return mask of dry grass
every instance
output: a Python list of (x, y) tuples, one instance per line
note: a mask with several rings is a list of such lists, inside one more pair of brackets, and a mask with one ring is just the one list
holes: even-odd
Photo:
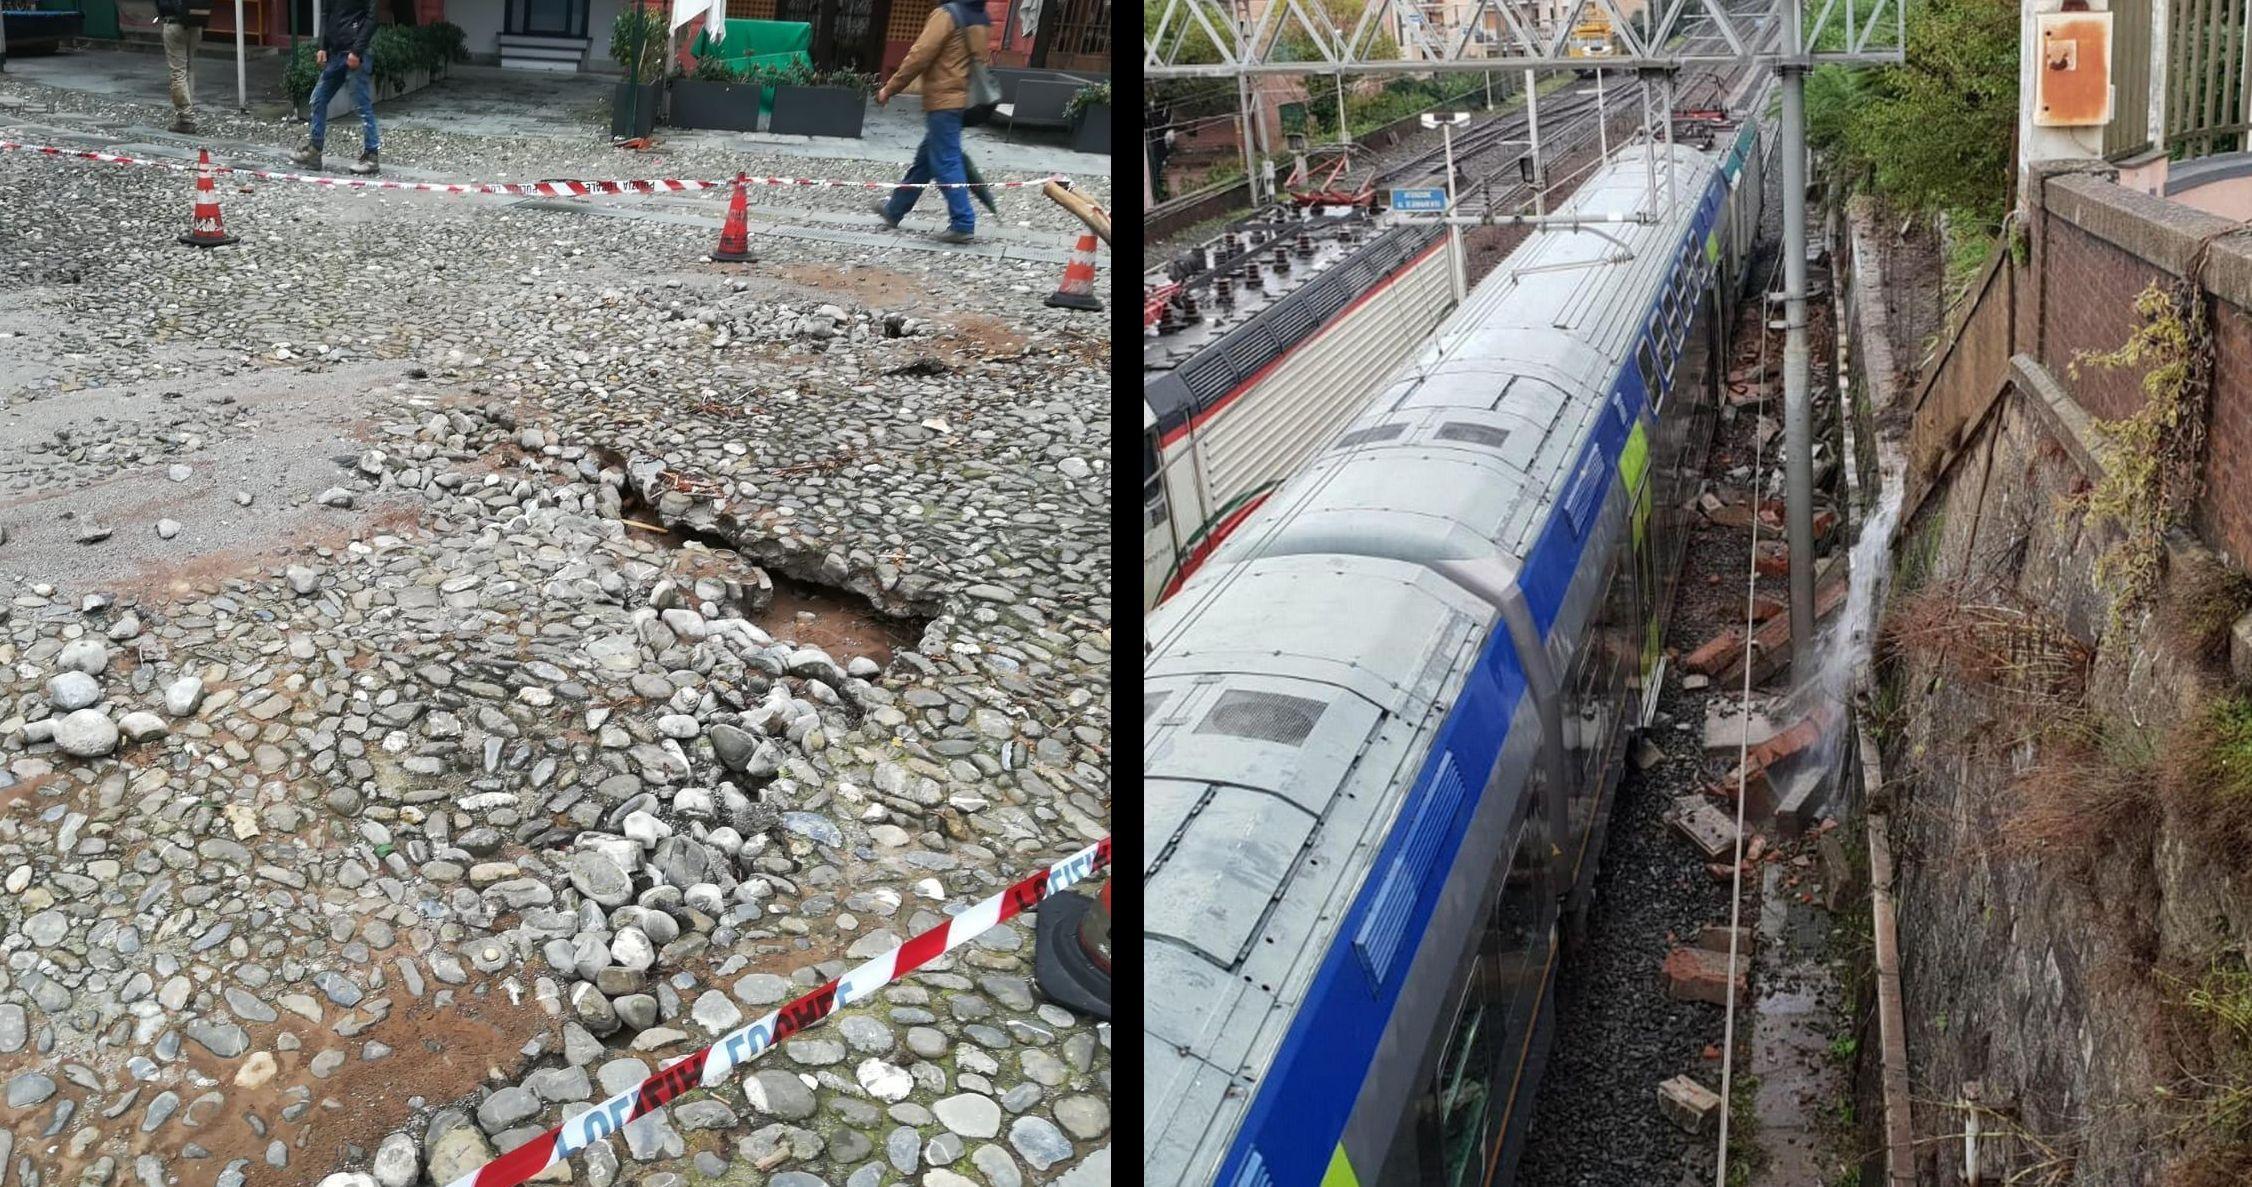
[(2179, 1107), (2180, 1121), (2171, 1134), (2186, 1140), (2187, 1155), (2167, 1168), (2165, 1187), (2235, 1187), (2252, 1181), (2252, 973), (2240, 956), (2230, 955), (2214, 958), (2205, 968), (2182, 975), (2160, 973), (2173, 1031), (2169, 1046), (2184, 1063), (2185, 1079), (2161, 1093)]
[(2066, 868), (2085, 875), (2100, 855), (2147, 842), (2155, 822), (2153, 785), (2157, 754), (2149, 736), (2084, 715), (2067, 719), (2042, 740), (2036, 763), (2012, 782), (2010, 809), (1999, 827), (2005, 851), (2057, 860)]
[(1905, 654), (1936, 663), (1946, 675), (2001, 706), (2037, 711), (2032, 725), (2048, 720), (2048, 714), (2070, 712), (2082, 704), (2093, 651), (2071, 635), (2055, 617), (2027, 607), (1969, 596), (1958, 582), (1930, 585), (1894, 602), (1885, 622), (1885, 636), (1890, 646)]
[(2252, 1142), (2236, 1142), (2204, 1149), (2168, 1167), (2162, 1181), (2165, 1187), (2241, 1187), (2252, 1182)]
[(2166, 638), (2184, 655), (2199, 663), (2212, 664), (2226, 660), (2231, 625), (2252, 605), (2252, 578), (2233, 570), (2218, 558), (2202, 553), (2170, 572), (2157, 621)]
[(2214, 700), (2177, 730), (2168, 750), (2163, 782), (2169, 808), (2184, 823), (2184, 833), (2218, 862), (2243, 869), (2252, 850), (2252, 699), (2234, 692)]

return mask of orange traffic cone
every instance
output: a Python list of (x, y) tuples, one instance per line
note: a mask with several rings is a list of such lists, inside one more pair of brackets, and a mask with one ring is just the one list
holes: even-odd
[(195, 197), (190, 230), (178, 238), (180, 243), (201, 247), (213, 247), (233, 244), (239, 241), (224, 230), (222, 217), (215, 192), (208, 149), (199, 150), (199, 171), (195, 186)]
[(1045, 305), (1088, 311), (1101, 311), (1103, 307), (1092, 292), (1095, 276), (1096, 235), (1089, 230), (1079, 236), (1059, 289), (1045, 300)]
[(747, 201), (745, 175), (739, 173), (735, 181), (719, 245), (708, 257), (712, 262), (755, 262), (758, 257), (749, 249), (747, 223)]

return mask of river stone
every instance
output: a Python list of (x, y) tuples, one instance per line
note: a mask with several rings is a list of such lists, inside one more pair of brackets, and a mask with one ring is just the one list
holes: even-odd
[(1058, 1101), (1053, 1111), (1063, 1128), (1076, 1138), (1090, 1140), (1098, 1138), (1109, 1129), (1110, 1113), (1107, 1103), (1098, 1097), (1090, 1095), (1074, 1095)]
[(193, 714), (202, 702), (204, 694), (204, 682), (200, 677), (191, 675), (180, 678), (167, 687), (164, 694), (166, 711), (174, 717), (184, 717)]
[(814, 1094), (795, 1074), (768, 1068), (754, 1073), (744, 1081), (745, 1098), (750, 1107), (762, 1113), (790, 1120), (801, 1120), (811, 1117), (816, 1110), (817, 1102)]
[(625, 871), (604, 854), (591, 850), (580, 850), (570, 855), (565, 862), (572, 885), (588, 898), (605, 907), (621, 907), (633, 897), (632, 884)]
[(159, 715), (146, 710), (138, 710), (127, 714), (118, 721), (118, 727), (126, 739), (135, 743), (141, 743), (165, 736), (169, 731), (169, 727)]
[(6, 1086), (6, 1103), (10, 1108), (21, 1109), (42, 1103), (54, 1095), (57, 1086), (52, 1078), (37, 1072), (24, 1072), (10, 1079)]
[(855, 1070), (856, 1079), (864, 1089), (879, 1100), (894, 1102), (904, 1100), (914, 1090), (914, 1079), (906, 1070), (872, 1057), (858, 1065)]
[(420, 1171), (420, 1154), (412, 1138), (404, 1132), (395, 1132), (384, 1139), (373, 1159), (372, 1173), (380, 1187), (412, 1187)]
[(54, 739), (58, 746), (71, 755), (84, 758), (99, 757), (112, 753), (117, 748), (120, 732), (116, 724), (100, 711), (88, 708), (72, 712), (54, 725)]
[(58, 670), (73, 670), (92, 676), (98, 676), (106, 669), (110, 661), (110, 653), (106, 646), (93, 640), (81, 638), (65, 645), (57, 657), (56, 664)]
[(734, 994), (747, 1004), (754, 1006), (769, 1005), (782, 1002), (790, 996), (791, 985), (784, 977), (763, 973), (752, 973), (735, 982)]
[(1023, 1158), (1036, 1170), (1043, 1170), (1072, 1157), (1072, 1144), (1053, 1123), (1038, 1115), (1025, 1115), (1017, 1118), (1010, 1127), (1009, 1140)]
[(45, 692), (50, 704), (57, 710), (69, 712), (87, 708), (102, 700), (101, 684), (92, 676), (80, 671), (69, 670), (58, 673), (48, 681)]
[(965, 1093), (941, 1099), (931, 1106), (931, 1112), (950, 1130), (964, 1137), (975, 1138), (988, 1138), (996, 1136), (1000, 1130), (1002, 1111), (997, 1103), (985, 1096), (972, 1093)]
[(493, 1147), (471, 1119), (461, 1109), (442, 1109), (433, 1116), (424, 1140), (425, 1157), (428, 1177), (433, 1183), (450, 1183), (481, 1167), (496, 1155)]

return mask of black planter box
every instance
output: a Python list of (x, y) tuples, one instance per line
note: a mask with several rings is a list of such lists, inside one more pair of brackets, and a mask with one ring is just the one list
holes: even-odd
[(857, 138), (862, 136), (867, 97), (850, 87), (776, 86), (769, 131), (774, 133)]
[(682, 79), (671, 82), (670, 124), (678, 128), (756, 132), (761, 102), (761, 85), (753, 83), (728, 83)]
[(635, 86), (621, 81), (613, 86), (611, 125), (612, 136), (627, 137), (647, 136), (654, 129), (665, 86), (660, 83)]
[(7, 52), (23, 56), (31, 56), (56, 53), (65, 42), (83, 35), (84, 14), (76, 11), (46, 11), (10, 10), (0, 17), (0, 31), (4, 31)]
[(1111, 147), (1111, 109), (1108, 103), (1091, 103), (1080, 110), (1074, 130), (1073, 149), (1078, 152), (1109, 155)]

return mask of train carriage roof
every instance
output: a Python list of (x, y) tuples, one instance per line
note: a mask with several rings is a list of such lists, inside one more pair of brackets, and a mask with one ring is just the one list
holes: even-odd
[[(1145, 1182), (1205, 1185), (1217, 1171), (1421, 767), (1436, 725), (1454, 705), (1491, 620), (1491, 608), (1423, 565), (1437, 557), (1525, 556), (1598, 417), (1613, 415), (1608, 390), (1715, 164), (1712, 156), (1679, 146), (1670, 155), (1685, 206), (1661, 225), (1605, 224), (1636, 251), (1629, 263), (1589, 263), (1615, 246), (1593, 235), (1537, 232), (1510, 260), (1519, 275), (1490, 277), (1335, 443), (1248, 520), (1197, 575), (1146, 619), (1154, 650), (1145, 658), (1145, 894), (1152, 905), (1145, 943), (1145, 989), (1153, 1003), (1145, 1036)], [(1644, 202), (1649, 180), (1640, 149), (1619, 152), (1558, 213), (1625, 214)]]

